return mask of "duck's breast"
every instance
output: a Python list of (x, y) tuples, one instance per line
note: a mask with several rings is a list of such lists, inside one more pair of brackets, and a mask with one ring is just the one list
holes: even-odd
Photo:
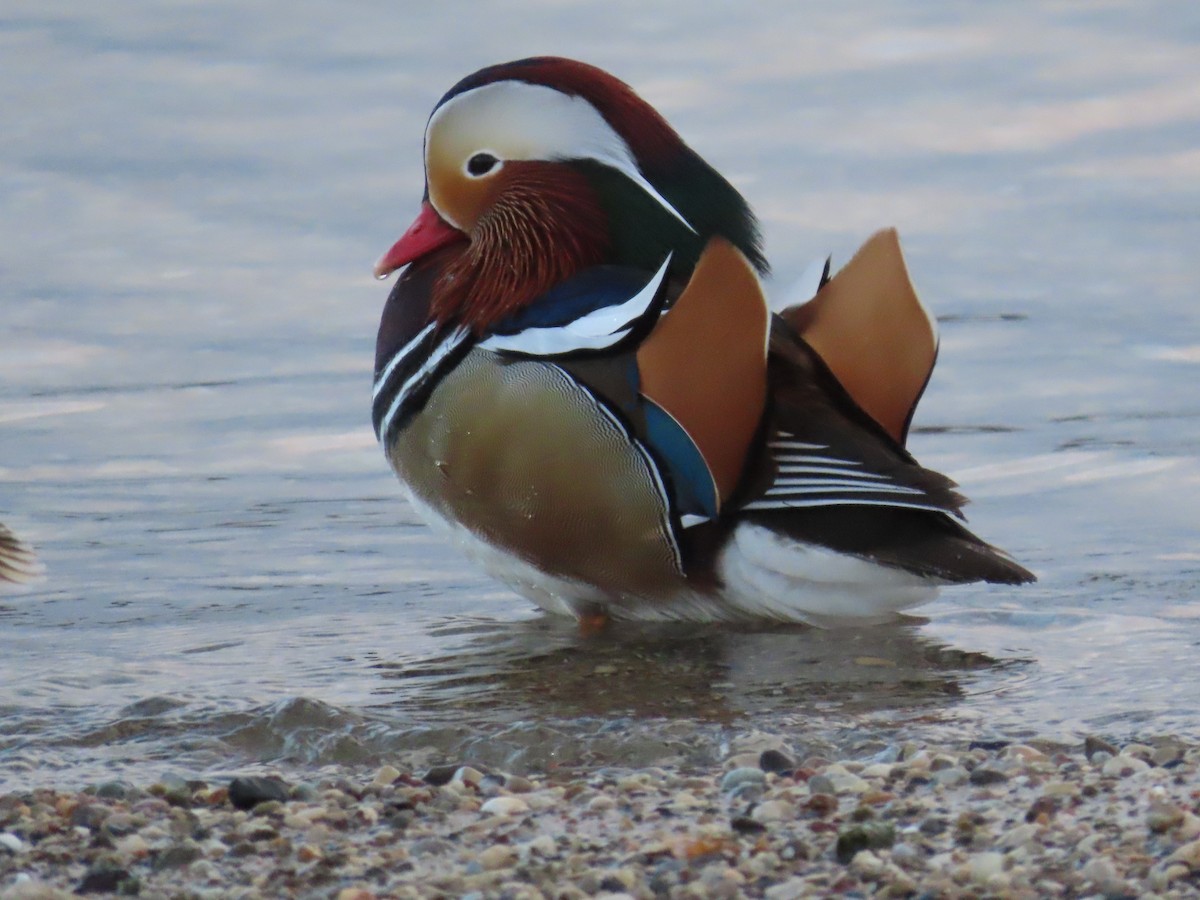
[[(390, 462), (428, 512), (462, 527), (493, 547), (553, 576), (583, 583), (618, 598), (668, 596), (683, 584), (681, 565), (671, 526), (665, 489), (650, 458), (619, 419), (561, 367), (543, 360), (512, 358), (477, 348), (438, 384), (422, 411), (395, 437), (389, 449)], [(504, 579), (493, 563), (487, 566)]]

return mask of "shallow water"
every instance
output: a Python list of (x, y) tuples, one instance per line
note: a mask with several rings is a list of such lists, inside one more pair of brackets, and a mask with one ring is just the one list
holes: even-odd
[[(0, 786), (227, 771), (271, 762), (375, 764), (399, 752), (436, 759), (474, 758), (515, 769), (712, 760), (765, 731), (813, 752), (862, 753), (914, 732), (945, 737), (1200, 736), (1200, 336), (1200, 6), (1179, 0), (1146, 17), (1140, 3), (1015, 3), (966, 11), (958, 4), (759, 7), (735, 20), (688, 5), (609, 4), (585, 10), (527, 1), (492, 5), (466, 25), (450, 10), (228, 3), (7, 6), (0, 10), (0, 197), (0, 518), (38, 546), (49, 577), (29, 592), (0, 596)], [(921, 461), (955, 476), (972, 499), (971, 525), (1037, 571), (1037, 586), (955, 588), (904, 625), (830, 634), (799, 629), (627, 629), (588, 640), (480, 576), (414, 520), (375, 445), (368, 421), (374, 330), (387, 288), (370, 280), (370, 265), (412, 218), (420, 193), (420, 137), (429, 107), (457, 77), (488, 63), (548, 50), (597, 62), (635, 84), (758, 208), (780, 289), (826, 251), (842, 261), (879, 224), (900, 227), (917, 287), (942, 318), (941, 359), (910, 442)]]

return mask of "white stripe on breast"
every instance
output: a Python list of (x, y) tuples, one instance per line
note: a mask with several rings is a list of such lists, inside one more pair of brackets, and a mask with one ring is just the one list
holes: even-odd
[(469, 329), (461, 327), (448, 336), (436, 347), (418, 370), (404, 384), (397, 393), (386, 414), (382, 417), (380, 427), (380, 441), (385, 443), (392, 420), (409, 394), (426, 378), (436, 370), (437, 366), (469, 336)]
[(479, 345), (481, 349), (497, 352), (508, 352), (537, 357), (553, 356), (583, 350), (597, 350), (612, 346), (624, 339), (633, 323), (647, 312), (655, 300), (667, 272), (671, 258), (669, 253), (659, 269), (647, 284), (631, 298), (617, 305), (600, 308), (563, 325), (527, 328), (515, 334), (490, 336)]
[(431, 322), (415, 337), (404, 346), (401, 350), (394, 354), (385, 368), (376, 379), (373, 392), (373, 399), (377, 399), (379, 395), (395, 368), (432, 332), (436, 324)]

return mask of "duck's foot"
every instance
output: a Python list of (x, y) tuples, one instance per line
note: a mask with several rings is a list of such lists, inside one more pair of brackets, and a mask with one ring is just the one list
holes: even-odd
[(598, 605), (589, 607), (578, 612), (578, 624), (580, 637), (588, 638), (599, 634), (607, 629), (611, 620), (606, 609)]

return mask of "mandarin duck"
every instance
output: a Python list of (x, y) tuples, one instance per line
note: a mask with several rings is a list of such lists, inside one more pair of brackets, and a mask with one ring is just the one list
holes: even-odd
[(920, 466), (905, 448), (909, 423), (936, 360), (937, 326), (912, 289), (894, 230), (879, 231), (834, 278), (825, 261), (803, 303), (772, 310), (759, 279), (767, 272), (754, 216), (743, 197), (626, 84), (594, 66), (559, 58), (531, 58), (481, 69), (450, 88), (432, 111), (424, 135), (425, 195), (417, 218), (374, 268), (378, 278), (405, 267), (385, 303), (377, 341), (373, 402), (373, 428), (417, 511), (503, 582), (547, 610), (581, 619), (777, 620), (818, 624), (879, 621), (932, 598), (940, 585), (980, 581), (1013, 584), (1034, 580), (1031, 573), (963, 527), (960, 495), (951, 479)]
[(43, 571), (42, 567), (33, 551), (2, 523), (0, 523), (0, 583), (22, 584), (35, 580)]

